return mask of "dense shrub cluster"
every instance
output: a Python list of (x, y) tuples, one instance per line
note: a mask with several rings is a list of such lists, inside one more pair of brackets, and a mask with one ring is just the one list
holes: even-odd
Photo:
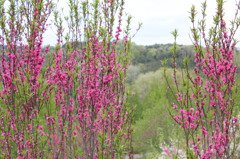
[[(95, 0), (91, 2), (86, 1), (68, 0), (69, 15), (63, 19), (52, 0), (12, 0), (6, 5), (4, 0), (0, 3), (0, 25), (1, 31), (0, 36), (1, 48), (0, 75), (1, 83), (0, 87), (1, 105), (0, 112), (1, 116), (0, 121), (0, 158), (121, 158), (132, 153), (131, 140), (131, 134), (132, 110), (127, 108), (125, 88), (126, 72), (129, 62), (129, 51), (131, 47), (129, 32), (129, 28), (131, 17), (127, 17), (127, 24), (124, 29), (122, 25), (124, 5), (124, 0), (117, 1)], [(57, 46), (50, 52), (48, 47), (43, 48), (43, 34), (48, 28), (48, 18), (53, 12), (54, 18), (54, 24), (57, 31)], [(123, 38), (121, 50), (116, 51), (116, 43)], [(68, 27), (63, 27), (66, 20)]]

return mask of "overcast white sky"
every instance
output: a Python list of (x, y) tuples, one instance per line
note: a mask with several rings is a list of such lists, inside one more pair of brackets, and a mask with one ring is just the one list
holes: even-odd
[[(178, 29), (179, 35), (177, 42), (180, 44), (191, 44), (191, 41), (189, 37), (190, 33), (190, 29), (191, 25), (189, 17), (189, 12), (192, 5), (195, 5), (200, 17), (201, 11), (201, 3), (205, 0), (125, 0), (126, 4), (125, 6), (126, 12), (130, 14), (134, 17), (133, 21), (132, 28), (136, 28), (139, 21), (143, 24), (142, 28), (134, 38), (133, 41), (139, 44), (145, 45), (149, 45), (157, 43), (161, 43), (165, 44), (174, 42), (171, 33), (174, 29)], [(235, 0), (226, 0), (225, 7), (226, 18), (228, 21), (233, 19), (235, 12), (236, 4)], [(207, 14), (208, 18), (207, 20), (207, 24), (212, 24), (212, 17), (216, 11), (216, 0), (207, 0)], [(54, 44), (55, 38), (53, 31), (48, 31), (45, 36), (46, 37), (46, 43)], [(238, 33), (236, 38), (240, 39), (240, 34)], [(68, 0), (60, 0), (63, 5), (64, 1)]]
[[(173, 43), (173, 38), (170, 33), (176, 28), (179, 32), (179, 36), (177, 40), (178, 44), (191, 44), (190, 37), (189, 39), (191, 23), (189, 17), (189, 12), (192, 5), (195, 5), (200, 17), (201, 11), (201, 3), (205, 1), (201, 0), (143, 0), (126, 0), (126, 10), (131, 13), (134, 17), (135, 22), (140, 21), (138, 22), (143, 22), (143, 27), (136, 36), (134, 40), (137, 44), (144, 44), (167, 43)], [(235, 0), (226, 0), (225, 6), (226, 18), (229, 20), (233, 19), (235, 12), (236, 4)], [(212, 17), (216, 11), (216, 0), (207, 0), (207, 14), (208, 18), (207, 20), (208, 24), (212, 24)], [(240, 40), (239, 33), (238, 35)]]

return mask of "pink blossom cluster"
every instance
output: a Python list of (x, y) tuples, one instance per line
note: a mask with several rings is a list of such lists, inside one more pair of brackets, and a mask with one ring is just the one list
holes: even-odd
[[(193, 27), (192, 31), (194, 40), (195, 56), (196, 67), (194, 69), (194, 75), (191, 76), (186, 68), (186, 74), (187, 80), (190, 84), (185, 87), (181, 90), (176, 75), (176, 65), (174, 65), (174, 72), (173, 76), (177, 89), (176, 99), (177, 103), (171, 103), (174, 111), (171, 115), (176, 122), (183, 128), (187, 147), (186, 156), (187, 156), (205, 159), (216, 158), (234, 158), (236, 143), (236, 131), (237, 133), (239, 123), (237, 118), (233, 116), (235, 103), (234, 98), (234, 90), (237, 67), (234, 63), (234, 54), (236, 42), (233, 39), (233, 32), (227, 32), (226, 24), (223, 18), (223, 14), (222, 3), (224, 2), (219, 1), (218, 4), (217, 20), (215, 21), (216, 27), (216, 32), (211, 34), (210, 39), (207, 39), (205, 35), (205, 19), (201, 20), (200, 26), (200, 34), (195, 27), (194, 19), (195, 11), (193, 7), (191, 14), (192, 16)], [(202, 37), (205, 43), (206, 47), (202, 47), (199, 37)], [(195, 152), (195, 156), (191, 156), (191, 149)], [(203, 16), (205, 11), (205, 5), (203, 5)], [(232, 28), (233, 30), (237, 28)]]
[[(10, 12), (11, 18), (7, 16), (4, 10), (3, 4), (1, 4), (0, 10), (2, 18), (0, 19), (2, 33), (0, 35), (1, 49), (0, 66), (0, 78), (2, 83), (1, 87), (0, 96), (2, 100), (0, 111), (1, 118), (0, 119), (0, 148), (2, 155), (0, 158), (62, 158), (115, 158), (122, 157), (127, 154), (131, 155), (131, 133), (132, 111), (128, 108), (126, 103), (125, 84), (126, 70), (129, 62), (129, 34), (125, 32), (122, 51), (116, 51), (116, 43), (120, 41), (120, 37), (123, 33), (121, 25), (124, 1), (97, 1), (92, 4), (87, 3), (81, 3), (85, 9), (84, 14), (92, 15), (85, 8), (95, 6), (93, 10), (96, 15), (91, 19), (85, 19), (83, 32), (86, 40), (78, 43), (78, 39), (82, 36), (80, 26), (73, 24), (80, 19), (78, 12), (73, 11), (80, 3), (69, 1), (72, 15), (75, 14), (69, 29), (72, 36), (67, 40), (66, 44), (67, 48), (63, 47), (64, 31), (62, 24), (62, 20), (55, 10), (55, 24), (57, 28), (57, 45), (55, 50), (51, 52), (49, 47), (42, 48), (43, 34), (46, 30), (48, 17), (55, 8), (51, 0), (42, 1), (40, 0), (32, 1), (30, 5), (27, 2), (21, 3), (17, 0), (10, 3)], [(119, 14), (116, 35), (113, 36), (114, 16), (117, 12)]]

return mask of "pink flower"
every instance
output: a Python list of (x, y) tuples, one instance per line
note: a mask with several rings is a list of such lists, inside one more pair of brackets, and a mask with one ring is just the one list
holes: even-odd
[(170, 152), (170, 150), (171, 149), (168, 148), (164, 149), (164, 150), (171, 159), (172, 156)]
[(73, 131), (74, 136), (78, 135), (77, 134), (77, 132), (75, 131)]
[(176, 111), (178, 110), (178, 109), (177, 105), (175, 105), (173, 106)]
[(235, 116), (233, 119), (234, 123), (238, 123), (238, 120)]

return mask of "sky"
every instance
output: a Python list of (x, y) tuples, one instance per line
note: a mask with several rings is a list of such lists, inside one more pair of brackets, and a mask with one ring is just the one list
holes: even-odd
[[(190, 36), (191, 35), (190, 31), (191, 23), (189, 17), (189, 12), (192, 5), (195, 5), (198, 13), (198, 18), (201, 19), (201, 3), (205, 0), (125, 0), (125, 11), (133, 16), (132, 25), (133, 30), (137, 28), (138, 23), (143, 23), (142, 27), (133, 39), (132, 41), (139, 45), (145, 45), (160, 44), (173, 43), (173, 37), (171, 33), (174, 29), (178, 30), (179, 35), (177, 39), (177, 43), (180, 44), (188, 45), (192, 44)], [(233, 19), (235, 14), (236, 6), (236, 0), (226, 0), (224, 9), (228, 27), (229, 25), (229, 21)], [(211, 27), (213, 23), (212, 17), (216, 12), (216, 0), (208, 0), (206, 14), (207, 12), (207, 28)], [(56, 37), (54, 34), (54, 30), (49, 29), (45, 35), (46, 39), (45, 44), (47, 43), (54, 44)], [(60, 0), (60, 7), (64, 6), (67, 0)], [(235, 37), (240, 37), (239, 31)]]
[[(177, 39), (177, 43), (187, 45), (192, 44), (190, 37), (191, 33), (190, 31), (191, 23), (189, 17), (192, 4), (193, 6), (194, 4), (199, 15), (198, 18), (201, 18), (201, 5), (204, 0), (142, 0), (126, 0), (126, 11), (133, 15), (134, 19), (134, 23), (138, 22), (142, 22), (143, 26), (142, 28), (133, 40), (138, 44), (147, 45), (158, 43), (173, 43), (173, 37), (170, 33), (175, 29), (177, 29), (179, 33), (179, 37)], [(213, 23), (213, 16), (216, 12), (216, 0), (207, 0), (207, 11), (206, 9), (208, 29)], [(235, 0), (228, 0), (225, 4), (225, 15), (227, 20), (227, 24), (230, 25), (229, 21), (233, 19), (235, 14), (236, 3)], [(240, 37), (238, 32), (236, 36)]]

